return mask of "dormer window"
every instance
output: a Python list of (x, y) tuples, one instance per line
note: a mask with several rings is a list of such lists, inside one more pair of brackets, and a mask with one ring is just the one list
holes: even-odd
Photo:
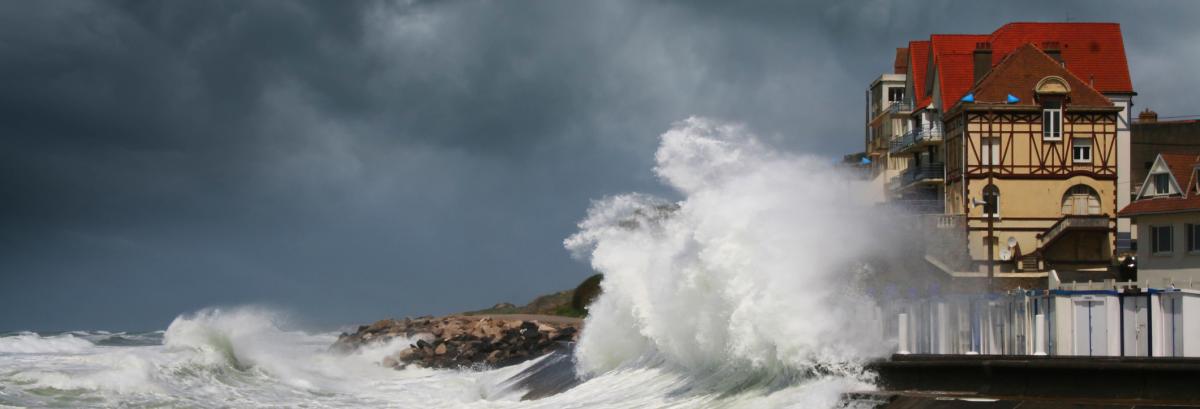
[(1069, 83), (1061, 77), (1055, 76), (1047, 76), (1039, 81), (1035, 86), (1034, 91), (1043, 107), (1042, 129), (1044, 140), (1058, 141), (1062, 139), (1063, 129), (1063, 102), (1071, 92)]
[(1154, 191), (1154, 195), (1166, 195), (1171, 193), (1170, 174), (1164, 173), (1153, 175)]
[(1043, 115), (1043, 122), (1042, 127), (1044, 140), (1062, 140), (1062, 106), (1060, 101), (1049, 101), (1044, 104)]

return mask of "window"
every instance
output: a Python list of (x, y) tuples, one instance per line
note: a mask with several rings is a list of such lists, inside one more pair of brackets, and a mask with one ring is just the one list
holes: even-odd
[(985, 216), (994, 217), (998, 217), (999, 213), (999, 189), (994, 185), (988, 185), (983, 189), (984, 205), (983, 212)]
[(1067, 215), (1096, 215), (1100, 214), (1100, 199), (1098, 193), (1093, 189), (1086, 185), (1076, 185), (1069, 189), (1064, 195), (1062, 201), (1062, 214)]
[(1192, 252), (1200, 252), (1200, 225), (1188, 223), (1190, 224), (1185, 224), (1187, 251)]
[(904, 93), (905, 89), (897, 87), (898, 88), (889, 88), (888, 93), (888, 102), (901, 102), (904, 97)]
[(1154, 186), (1156, 195), (1165, 195), (1171, 193), (1170, 178), (1170, 174), (1166, 173), (1162, 173), (1156, 174), (1153, 177)]
[(1090, 163), (1092, 160), (1092, 140), (1089, 138), (1072, 138), (1072, 155), (1074, 163)]
[(1173, 244), (1172, 242), (1173, 230), (1172, 226), (1151, 226), (1151, 249), (1153, 254), (1170, 254), (1173, 250)]
[(1051, 102), (1047, 102), (1043, 111), (1043, 122), (1042, 126), (1043, 132), (1043, 138), (1047, 140), (1061, 140), (1062, 134), (1062, 111), (1060, 102), (1055, 101)]
[(1000, 165), (1000, 139), (996, 137), (984, 137), (981, 141), (981, 165)]

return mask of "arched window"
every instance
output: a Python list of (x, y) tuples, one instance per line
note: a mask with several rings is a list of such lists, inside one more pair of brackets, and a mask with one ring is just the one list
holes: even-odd
[(985, 186), (983, 190), (984, 206), (983, 213), (987, 216), (995, 217), (999, 215), (999, 197), (1000, 193), (998, 188), (994, 185), (990, 184)]
[(1062, 201), (1062, 214), (1067, 215), (1096, 215), (1100, 214), (1100, 199), (1098, 193), (1093, 189), (1086, 185), (1075, 185), (1069, 189), (1064, 195)]

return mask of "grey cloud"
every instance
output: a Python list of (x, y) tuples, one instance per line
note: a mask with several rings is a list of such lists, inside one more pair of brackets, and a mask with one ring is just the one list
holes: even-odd
[(1012, 20), (1074, 19), (1122, 22), (1140, 104), (1185, 115), (1198, 79), (1184, 71), (1197, 62), (1194, 3), (1055, 2), (985, 3), (865, 0), (840, 2), (448, 1), (444, 2), (214, 1), (0, 2), (0, 312), (0, 329), (162, 328), (174, 315), (210, 305), (266, 303), (289, 309), (317, 324), (350, 323), (390, 315), (438, 313), (516, 301), (574, 284), (590, 272), (560, 247), (593, 198), (634, 190), (668, 195), (650, 173), (657, 134), (691, 114), (744, 122), (783, 149), (831, 156), (860, 149), (862, 91), (870, 79), (891, 67), (892, 49), (933, 32), (986, 32)]

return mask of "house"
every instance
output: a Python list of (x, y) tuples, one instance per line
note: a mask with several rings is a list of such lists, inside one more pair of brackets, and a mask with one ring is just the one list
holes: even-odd
[(900, 138), (908, 129), (908, 117), (912, 112), (911, 104), (905, 102), (905, 83), (908, 61), (908, 49), (898, 47), (894, 63), (893, 72), (883, 74), (871, 82), (867, 90), (865, 147), (870, 167), (870, 177), (872, 189), (877, 192), (876, 199), (880, 201), (887, 201), (890, 196), (888, 186), (908, 164), (908, 157), (904, 155), (892, 155), (893, 142)]
[(1046, 277), (1049, 270), (1080, 274), (1076, 276), (1104, 278), (1120, 249), (1128, 247), (1131, 229), (1128, 219), (1119, 217), (1116, 211), (1129, 202), (1129, 111), (1133, 95), (1119, 24), (1110, 23), (1010, 23), (990, 34), (934, 34), (926, 41), (909, 41), (905, 101), (912, 104), (908, 130), (890, 152), (894, 156), (909, 156), (908, 167), (900, 172), (890, 194), (896, 201), (942, 200), (940, 214), (928, 216), (926, 223), (939, 234), (954, 238), (927, 249), (929, 262), (954, 277), (995, 277), (1019, 279)]
[(1171, 286), (1190, 289), (1200, 288), (1200, 177), (1196, 174), (1200, 164), (1200, 155), (1193, 153), (1161, 153), (1155, 158), (1144, 179), (1134, 201), (1120, 211), (1120, 216), (1132, 218), (1137, 228), (1138, 281), (1151, 287), (1162, 288)]
[(1161, 152), (1200, 154), (1200, 120), (1194, 119), (1183, 119), (1159, 120), (1157, 112), (1146, 109), (1140, 113), (1132, 125), (1131, 134), (1131, 178), (1132, 184), (1131, 195), (1136, 196), (1140, 189), (1140, 183), (1145, 180), (1147, 173), (1156, 157)]

